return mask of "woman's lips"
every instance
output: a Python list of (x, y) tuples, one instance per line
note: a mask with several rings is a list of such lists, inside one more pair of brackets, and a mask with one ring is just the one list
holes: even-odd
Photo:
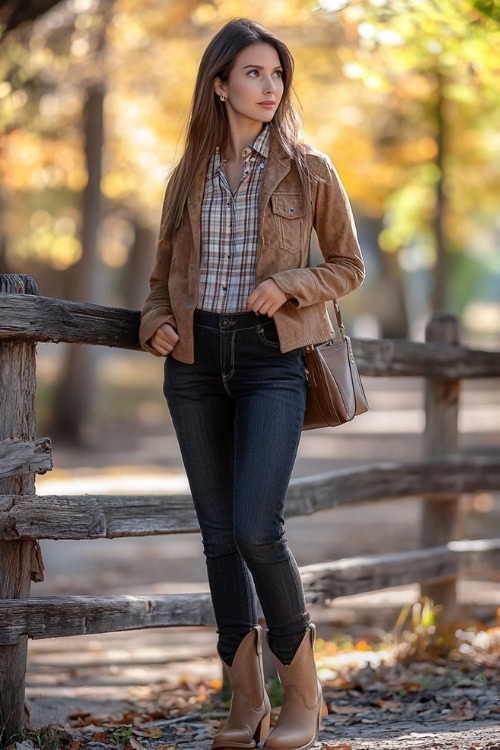
[(261, 106), (269, 108), (271, 108), (275, 106), (275, 105), (274, 101), (273, 103), (259, 103), (260, 105)]

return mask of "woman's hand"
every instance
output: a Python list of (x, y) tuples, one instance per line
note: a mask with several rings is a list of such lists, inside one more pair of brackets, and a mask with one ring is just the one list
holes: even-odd
[(150, 346), (160, 355), (164, 356), (170, 353), (180, 338), (174, 328), (169, 323), (163, 323), (155, 332), (149, 340)]
[(288, 297), (280, 288), (273, 279), (267, 279), (258, 284), (247, 300), (247, 310), (262, 314), (266, 314), (270, 317), (287, 301)]

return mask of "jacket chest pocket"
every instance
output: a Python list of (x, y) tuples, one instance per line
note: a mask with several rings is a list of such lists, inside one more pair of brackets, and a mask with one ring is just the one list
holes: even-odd
[(300, 193), (296, 194), (288, 193), (271, 194), (271, 205), (279, 236), (279, 243), (281, 247), (291, 252), (298, 252), (303, 244), (305, 212), (303, 195)]

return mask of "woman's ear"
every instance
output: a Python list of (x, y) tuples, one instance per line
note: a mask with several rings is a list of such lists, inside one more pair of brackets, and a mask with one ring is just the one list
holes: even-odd
[(214, 91), (217, 96), (219, 96), (224, 93), (221, 87), (221, 79), (217, 76), (214, 80)]

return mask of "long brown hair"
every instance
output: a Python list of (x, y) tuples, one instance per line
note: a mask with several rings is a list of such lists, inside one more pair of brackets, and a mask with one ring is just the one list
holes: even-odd
[(270, 124), (286, 153), (295, 161), (307, 202), (311, 200), (310, 179), (319, 179), (307, 168), (302, 132), (302, 121), (290, 100), (294, 67), (294, 60), (287, 46), (272, 32), (253, 20), (246, 18), (237, 18), (227, 22), (210, 41), (202, 57), (199, 67), (187, 121), (187, 130), (185, 150), (178, 164), (173, 167), (168, 178), (169, 199), (164, 208), (160, 230), (160, 240), (169, 240), (173, 237), (179, 225), (187, 196), (195, 173), (202, 164), (206, 164), (217, 145), (225, 146), (229, 133), (229, 125), (225, 107), (215, 93), (213, 83), (217, 76), (225, 83), (228, 79), (237, 55), (246, 46), (259, 42), (268, 43), (276, 49), (283, 69), (282, 77), (284, 86), (282, 98)]

